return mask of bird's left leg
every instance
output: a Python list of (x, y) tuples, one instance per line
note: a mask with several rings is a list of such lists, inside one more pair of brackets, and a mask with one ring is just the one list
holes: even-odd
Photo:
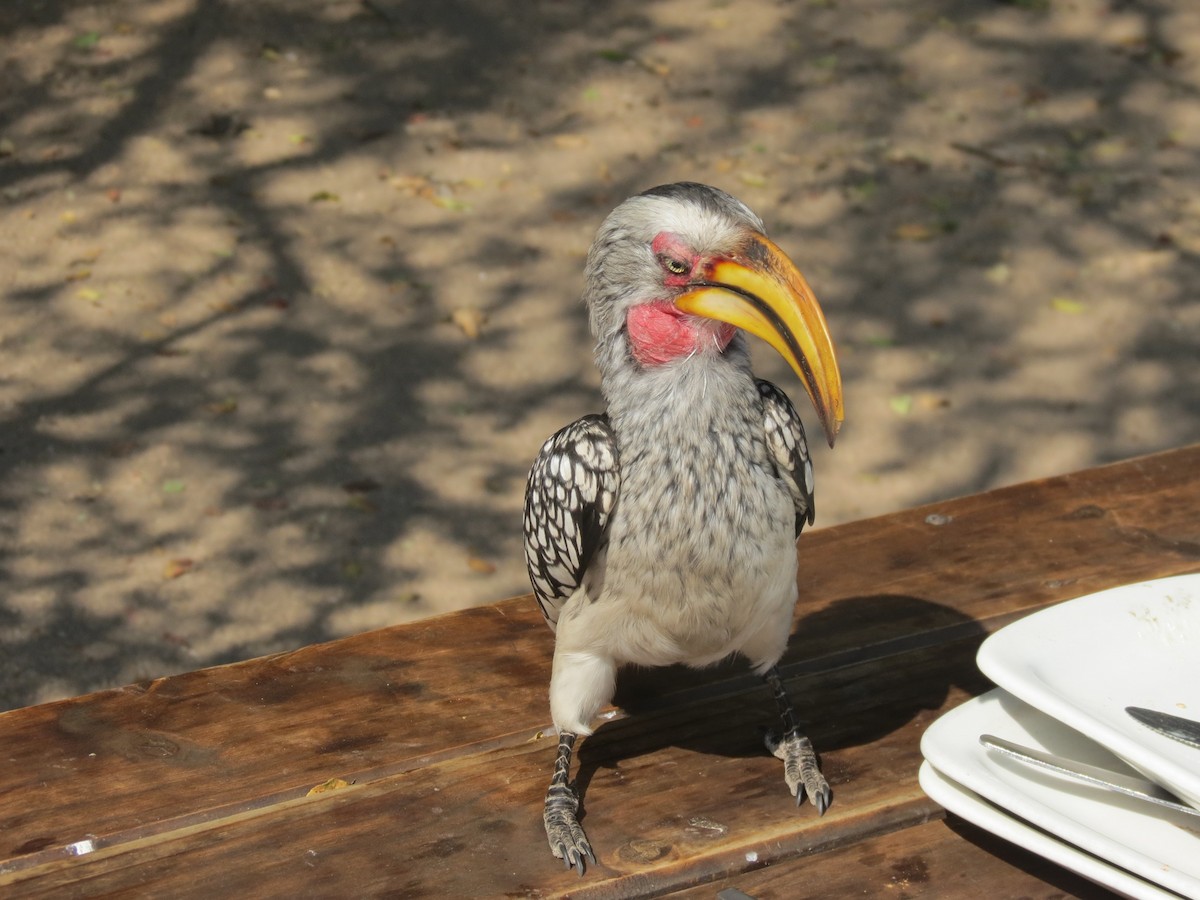
[(575, 867), (581, 876), (585, 870), (585, 859), (595, 864), (596, 857), (578, 821), (579, 795), (569, 776), (573, 747), (578, 735), (564, 731), (559, 734), (558, 752), (550, 785), (545, 800), (543, 818), (548, 840), (552, 851), (568, 868)]
[(554, 855), (583, 875), (588, 859), (595, 865), (596, 857), (578, 821), (579, 795), (577, 787), (570, 780), (570, 768), (573, 749), (578, 736), (592, 734), (588, 724), (602, 704), (611, 700), (615, 686), (616, 665), (612, 659), (594, 653), (571, 650), (570, 620), (564, 617), (559, 623), (550, 689), (551, 712), (559, 737), (558, 751), (550, 786), (545, 801), (543, 818), (550, 847)]
[(780, 712), (782, 724), (782, 735), (766, 734), (766, 747), (778, 758), (784, 762), (787, 785), (799, 804), (807, 794), (819, 815), (823, 815), (832, 802), (832, 791), (820, 771), (813, 746), (809, 738), (801, 733), (796, 723), (794, 708), (784, 686), (777, 666), (771, 666), (763, 676), (772, 691)]

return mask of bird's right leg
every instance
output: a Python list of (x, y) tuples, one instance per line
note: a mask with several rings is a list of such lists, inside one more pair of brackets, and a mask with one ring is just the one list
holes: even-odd
[(574, 867), (583, 876), (585, 869), (585, 859), (596, 863), (595, 855), (578, 821), (579, 795), (569, 776), (573, 747), (578, 735), (570, 732), (561, 732), (559, 736), (558, 751), (550, 786), (545, 799), (543, 819), (550, 848), (556, 857), (562, 859), (568, 868)]

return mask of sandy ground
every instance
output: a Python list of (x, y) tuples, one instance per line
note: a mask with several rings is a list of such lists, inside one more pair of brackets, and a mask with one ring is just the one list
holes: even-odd
[[(598, 222), (625, 196), (666, 180), (710, 181), (747, 200), (808, 275), (829, 316), (847, 386), (847, 421), (836, 451), (818, 450), (818, 527), (1200, 440), (1200, 266), (1200, 6), (1165, 0), (999, 0), (662, 2), (319, 0), (115, 0), (101, 4), (30, 0), (0, 8), (0, 709), (284, 649), (525, 592), (518, 515), (526, 469), (547, 434), (600, 404), (579, 293), (583, 258)], [(794, 376), (764, 347), (758, 369), (802, 398)]]

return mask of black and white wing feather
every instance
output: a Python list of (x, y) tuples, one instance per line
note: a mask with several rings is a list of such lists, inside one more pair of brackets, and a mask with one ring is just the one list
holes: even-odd
[(761, 379), (755, 379), (763, 405), (765, 432), (768, 448), (776, 464), (776, 471), (785, 482), (794, 499), (796, 514), (796, 534), (798, 537), (805, 524), (812, 524), (815, 515), (813, 470), (802, 422), (788, 396), (772, 383)]
[(588, 415), (563, 428), (546, 441), (532, 467), (527, 484), (523, 517), (525, 557), (534, 595), (548, 624), (554, 629), (561, 607), (581, 583), (586, 569), (603, 543), (607, 524), (617, 501), (620, 480), (615, 435), (606, 415)]

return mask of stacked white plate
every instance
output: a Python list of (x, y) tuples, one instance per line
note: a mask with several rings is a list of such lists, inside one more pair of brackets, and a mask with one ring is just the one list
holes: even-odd
[(1200, 897), (1200, 818), (1045, 772), (987, 750), (978, 739), (986, 733), (1079, 762), (1149, 778), (1200, 809), (1200, 750), (1153, 732), (1124, 712), (1131, 705), (1200, 719), (1200, 574), (1155, 580), (1103, 591), (1030, 615), (987, 638), (980, 650), (977, 663), (1000, 688), (955, 708), (932, 725), (923, 737), (920, 782), (929, 796), (957, 815), (1128, 897)]

